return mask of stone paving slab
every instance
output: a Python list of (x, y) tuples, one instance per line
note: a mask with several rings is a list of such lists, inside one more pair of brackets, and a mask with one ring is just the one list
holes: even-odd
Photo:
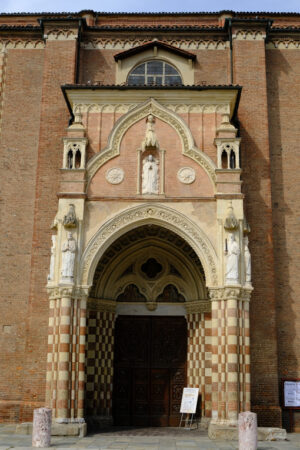
[[(101, 450), (108, 450), (112, 449), (119, 450), (187, 450), (191, 449), (212, 450), (238, 450), (238, 441), (211, 441), (208, 437), (206, 432), (202, 431), (191, 431), (172, 429), (156, 430), (158, 429), (139, 429), (135, 435), (133, 430), (116, 430), (116, 432), (108, 431), (107, 432), (90, 434), (84, 438), (53, 436), (51, 440), (51, 449), (75, 450), (78, 449)], [(20, 435), (12, 434), (10, 428), (0, 427), (0, 450), (7, 450), (11, 449), (24, 450), (32, 449), (30, 435)], [(258, 450), (300, 450), (300, 433), (288, 434), (288, 441), (259, 442)]]

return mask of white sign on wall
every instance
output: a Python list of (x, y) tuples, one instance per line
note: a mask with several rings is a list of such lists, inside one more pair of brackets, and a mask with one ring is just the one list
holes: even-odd
[(196, 410), (199, 392), (199, 388), (184, 388), (182, 398), (180, 410), (180, 413), (185, 414), (195, 414)]
[(300, 381), (285, 381), (284, 384), (284, 406), (288, 408), (289, 407), (300, 407)]

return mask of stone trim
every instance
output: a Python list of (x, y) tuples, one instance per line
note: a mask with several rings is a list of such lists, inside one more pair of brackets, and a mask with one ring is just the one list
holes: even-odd
[(76, 40), (78, 35), (78, 32), (70, 29), (53, 29), (44, 34), (44, 38), (48, 40), (48, 41), (59, 40), (65, 40), (63, 41), (70, 40)]
[(237, 40), (256, 41), (261, 41), (265, 40), (266, 36), (266, 32), (261, 30), (245, 29), (241, 30), (237, 30), (232, 36), (233, 40)]
[(266, 49), (268, 50), (272, 50), (276, 49), (281, 50), (281, 49), (288, 50), (300, 50), (300, 40), (296, 39), (286, 38), (277, 38), (279, 39), (275, 39), (269, 40), (266, 44)]
[(40, 40), (16, 39), (12, 39), (6, 40), (0, 40), (0, 50), (9, 49), (28, 49), (32, 50), (33, 49), (44, 49), (45, 45), (44, 41)]
[[(82, 42), (81, 47), (88, 50), (99, 49), (104, 50), (102, 49), (125, 50), (130, 49), (144, 44), (152, 40), (154, 37), (148, 36), (142, 39), (113, 39), (107, 38), (97, 39), (97, 38)], [(229, 46), (229, 42), (221, 39), (184, 39), (182, 40), (171, 39), (167, 40), (161, 40), (167, 44), (172, 45), (184, 50), (226, 50)]]

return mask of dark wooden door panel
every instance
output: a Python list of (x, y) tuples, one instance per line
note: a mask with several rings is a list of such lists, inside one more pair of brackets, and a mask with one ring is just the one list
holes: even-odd
[(169, 369), (151, 369), (151, 377), (150, 400), (150, 404), (151, 426), (168, 426), (169, 416)]
[(182, 317), (175, 318), (165, 317), (157, 317), (152, 323), (152, 340), (151, 363), (152, 367), (170, 368), (175, 367), (173, 368), (184, 366), (186, 361), (187, 336), (186, 323), (185, 319)]
[(180, 417), (179, 412), (182, 392), (186, 382), (186, 367), (187, 333), (186, 320), (182, 317), (160, 317), (120, 316), (116, 321), (115, 342), (115, 362), (113, 404), (115, 425), (158, 426), (178, 426)]

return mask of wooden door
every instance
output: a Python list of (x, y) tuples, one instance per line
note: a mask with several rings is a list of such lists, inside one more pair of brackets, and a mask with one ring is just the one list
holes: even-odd
[(156, 317), (134, 316), (119, 316), (116, 322), (115, 335), (115, 351), (113, 403), (114, 424), (119, 425), (158, 426), (178, 426), (179, 413), (182, 391), (186, 383), (187, 328), (185, 318), (181, 317)]

